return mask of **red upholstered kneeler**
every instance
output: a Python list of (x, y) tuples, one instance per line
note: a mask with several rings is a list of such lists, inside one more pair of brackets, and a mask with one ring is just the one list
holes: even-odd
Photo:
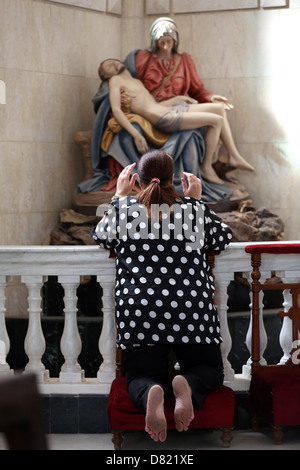
[(277, 365), (263, 366), (259, 365), (260, 355), (259, 312), (259, 292), (266, 289), (290, 289), (293, 297), (293, 305), (288, 313), (280, 312), (280, 316), (288, 315), (292, 319), (293, 327), (293, 341), (298, 340), (298, 324), (300, 317), (300, 309), (297, 302), (300, 291), (300, 283), (259, 284), (260, 274), (261, 255), (265, 253), (275, 255), (300, 253), (300, 243), (292, 244), (267, 244), (249, 245), (244, 249), (251, 254), (252, 269), (252, 292), (253, 296), (252, 303), (252, 375), (249, 393), (249, 407), (255, 423), (259, 418), (272, 425), (274, 442), (280, 444), (283, 436), (282, 427), (288, 425), (300, 425), (300, 366), (290, 360), (284, 365)]
[[(216, 388), (209, 393), (201, 409), (195, 411), (195, 417), (190, 426), (190, 429), (221, 429), (223, 433), (221, 438), (225, 447), (229, 447), (232, 439), (231, 433), (233, 426), (235, 402), (235, 398), (233, 389), (223, 385)], [(112, 440), (116, 449), (120, 449), (123, 439), (122, 433), (127, 430), (145, 430), (145, 417), (143, 412), (134, 406), (126, 390), (126, 381), (125, 377), (119, 377), (114, 380), (111, 387), (107, 409), (110, 426), (113, 434)], [(172, 430), (176, 429), (173, 415), (174, 409), (174, 399), (172, 396), (166, 400), (165, 408), (168, 430)]]
[(286, 365), (276, 367), (262, 367), (253, 373), (250, 389), (250, 408), (256, 423), (257, 418), (263, 420), (267, 423), (271, 423), (273, 430), (273, 437), (276, 444), (280, 444), (283, 436), (282, 429), (285, 426), (300, 425), (300, 368)]

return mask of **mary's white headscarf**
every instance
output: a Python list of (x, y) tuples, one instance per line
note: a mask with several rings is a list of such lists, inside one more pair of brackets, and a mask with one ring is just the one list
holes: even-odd
[(179, 39), (178, 34), (177, 27), (175, 23), (171, 18), (163, 17), (156, 19), (153, 23), (150, 28), (150, 36), (152, 49), (154, 47), (157, 40), (164, 36), (168, 36), (172, 37), (175, 43), (175, 47), (179, 46), (178, 45)]

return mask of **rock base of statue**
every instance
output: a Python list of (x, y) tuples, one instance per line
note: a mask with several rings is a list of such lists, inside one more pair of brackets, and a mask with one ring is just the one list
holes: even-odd
[[(251, 199), (240, 204), (237, 210), (227, 212), (217, 213), (228, 226), (232, 229), (233, 235), (232, 242), (278, 241), (282, 240), (284, 235), (284, 224), (280, 218), (265, 208), (261, 208), (257, 210), (253, 207)], [(101, 216), (83, 214), (71, 209), (63, 209), (60, 214), (60, 224), (52, 230), (45, 243), (51, 245), (95, 245), (96, 243), (89, 234), (101, 218)]]

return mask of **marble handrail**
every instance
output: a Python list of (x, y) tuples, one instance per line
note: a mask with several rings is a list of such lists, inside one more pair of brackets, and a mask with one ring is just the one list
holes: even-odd
[[(10, 278), (14, 276), (19, 276), (28, 289), (28, 328), (24, 346), (28, 361), (24, 372), (32, 371), (36, 373), (39, 383), (46, 389), (60, 384), (68, 384), (70, 394), (75, 385), (82, 387), (93, 382), (97, 385), (106, 384), (106, 388), (98, 387), (98, 394), (108, 390), (115, 373), (115, 335), (113, 294), (114, 290), (115, 260), (109, 257), (108, 252), (96, 246), (1, 246), (0, 251), (0, 376), (13, 373), (6, 361), (10, 346), (10, 339), (7, 334), (6, 325), (5, 290)], [(243, 368), (242, 374), (236, 374), (228, 360), (228, 355), (232, 346), (227, 319), (227, 287), (234, 278), (234, 273), (239, 272), (250, 279), (251, 263), (250, 255), (245, 252), (246, 243), (232, 243), (226, 250), (215, 257), (214, 273), (216, 288), (216, 303), (218, 307), (223, 338), (222, 351), (224, 364), (225, 382), (237, 390), (247, 389), (249, 385), (251, 363), (250, 358)], [(78, 357), (81, 351), (81, 343), (77, 323), (76, 290), (80, 282), (80, 276), (95, 275), (103, 291), (103, 325), (99, 340), (99, 353), (104, 358), (94, 382), (85, 377), (85, 372), (78, 363)], [(41, 361), (45, 348), (45, 341), (41, 327), (41, 288), (48, 276), (58, 276), (58, 280), (64, 289), (64, 328), (60, 347), (65, 360), (58, 377), (52, 378)], [(261, 269), (263, 279), (269, 278), (274, 270), (284, 279), (300, 279), (300, 255), (263, 255)], [(282, 363), (286, 360), (291, 340), (289, 318), (285, 317), (280, 337), (280, 342), (283, 352)], [(261, 303), (261, 346), (262, 356), (267, 341), (263, 326), (263, 297)], [(249, 328), (246, 340), (249, 351), (251, 343), (251, 328)], [(283, 306), (287, 310), (291, 302), (287, 292)], [(251, 307), (250, 298), (249, 311)]]

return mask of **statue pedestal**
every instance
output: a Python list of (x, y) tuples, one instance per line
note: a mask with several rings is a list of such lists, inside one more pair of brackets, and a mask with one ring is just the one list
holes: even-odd
[[(241, 202), (249, 199), (249, 194), (246, 190), (245, 187), (240, 184), (236, 177), (233, 169), (229, 171), (226, 163), (227, 157), (226, 155), (220, 155), (217, 162), (214, 164), (214, 168), (219, 177), (224, 180), (224, 184), (230, 187), (233, 191), (232, 198), (228, 201), (221, 200), (219, 201), (206, 203), (216, 212), (227, 212), (237, 210)], [(87, 193), (78, 193), (76, 189), (74, 190), (72, 201), (72, 208), (77, 212), (90, 216), (96, 214), (97, 207), (102, 204), (109, 203), (115, 191), (101, 191), (103, 190)], [(79, 131), (74, 134), (74, 140), (81, 149), (82, 154), (84, 161), (85, 173), (83, 181), (91, 179), (93, 175), (91, 149), (92, 130), (86, 131)]]

